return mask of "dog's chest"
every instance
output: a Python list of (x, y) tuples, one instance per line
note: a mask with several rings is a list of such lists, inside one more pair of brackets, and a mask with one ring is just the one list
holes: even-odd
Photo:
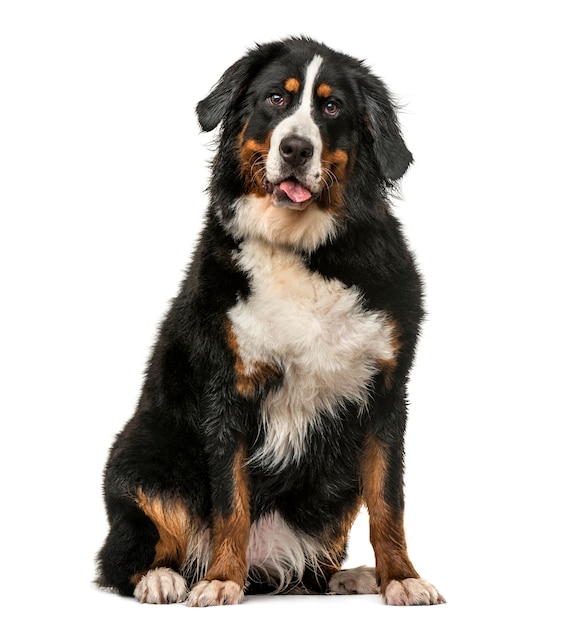
[(306, 439), (323, 419), (332, 419), (340, 405), (350, 402), (365, 405), (371, 379), (378, 370), (379, 364), (395, 358), (393, 324), (383, 313), (364, 310), (357, 288), (348, 288), (340, 280), (326, 279), (305, 267), (300, 257), (290, 250), (274, 247), (259, 241), (244, 242), (234, 260), (250, 279), (250, 296), (239, 301), (228, 313), (237, 342), (240, 360), (248, 374), (262, 365), (274, 366), (283, 372), (282, 384), (267, 394), (260, 409), (265, 435), (265, 442), (255, 459), (274, 466), (302, 457)]

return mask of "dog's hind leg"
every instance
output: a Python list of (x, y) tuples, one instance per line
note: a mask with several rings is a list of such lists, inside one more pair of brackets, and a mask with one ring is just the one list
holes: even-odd
[(110, 502), (110, 531), (97, 559), (98, 563), (98, 573), (97, 584), (104, 588), (111, 588), (124, 595), (133, 595), (136, 583), (136, 578), (145, 573), (155, 559), (155, 547), (159, 537), (158, 533), (154, 524), (130, 498), (118, 498)]
[(330, 592), (341, 595), (352, 594), (378, 594), (378, 587), (374, 568), (365, 566), (361, 566), (356, 568), (342, 570), (333, 575), (329, 582), (329, 588)]
[(182, 576), (172, 569), (165, 567), (160, 567), (150, 570), (140, 579), (134, 591), (134, 595), (141, 603), (161, 604), (165, 604), (177, 602), (182, 602), (186, 597), (188, 593), (188, 586), (186, 581)]
[(184, 601), (188, 592), (187, 582), (178, 572), (184, 564), (193, 527), (193, 518), (181, 500), (152, 494), (147, 495), (139, 488), (135, 498), (127, 497), (109, 501), (111, 529), (107, 539), (99, 555), (100, 586), (115, 588), (124, 595), (133, 595), (141, 602), (161, 604)]

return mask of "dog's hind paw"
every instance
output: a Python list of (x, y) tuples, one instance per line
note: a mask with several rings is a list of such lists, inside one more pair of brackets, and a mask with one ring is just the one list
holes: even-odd
[(202, 580), (195, 585), (188, 596), (187, 605), (193, 607), (203, 607), (225, 605), (233, 605), (241, 603), (243, 599), (244, 592), (240, 585), (232, 581), (228, 581), (214, 580), (210, 581)]
[(399, 606), (412, 605), (429, 605), (442, 604), (446, 602), (434, 586), (425, 580), (418, 578), (409, 578), (401, 580), (393, 580), (388, 584), (384, 593), (383, 598), (386, 604)]
[(363, 566), (355, 568), (342, 570), (333, 575), (329, 581), (329, 591), (336, 594), (377, 594), (378, 590), (374, 568)]
[(149, 571), (141, 578), (134, 591), (134, 595), (141, 603), (164, 604), (180, 602), (184, 601), (188, 593), (188, 588), (185, 579), (176, 572), (167, 567), (161, 567)]

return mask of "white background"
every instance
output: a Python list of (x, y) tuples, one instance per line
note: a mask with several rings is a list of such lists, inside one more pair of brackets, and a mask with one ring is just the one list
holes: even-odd
[[(501, 1), (289, 2), (61, 2), (31, 2), (3, 1), (0, 10), (0, 194), (2, 485), (2, 609), (11, 624), (32, 623), (54, 616), (62, 624), (79, 624), (93, 619), (113, 623), (249, 623), (309, 619), (316, 608), (336, 624), (384, 620), (393, 624), (526, 623), (535, 616), (557, 624), (581, 624), (580, 505), (580, 268), (581, 158), (580, 35), (574, 2)], [(145, 606), (92, 588), (93, 559), (107, 531), (101, 496), (101, 473), (112, 439), (132, 413), (156, 327), (177, 288), (201, 224), (211, 137), (200, 135), (193, 110), (225, 69), (251, 45), (290, 34), (308, 34), (368, 62), (403, 103), (402, 126), (416, 162), (404, 179), (397, 210), (426, 279), (428, 316), (412, 380), (407, 452), (407, 529), (410, 554), (419, 572), (436, 584), (448, 601), (447, 606), (403, 609), (382, 606), (378, 598), (249, 598), (242, 606), (213, 609)], [(350, 564), (372, 563), (364, 517), (354, 531)]]

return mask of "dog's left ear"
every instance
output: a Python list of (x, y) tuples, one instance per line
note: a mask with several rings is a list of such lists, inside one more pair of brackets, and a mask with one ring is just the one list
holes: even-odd
[(383, 177), (387, 182), (395, 181), (402, 177), (412, 162), (413, 158), (404, 141), (397, 118), (395, 107), (388, 91), (382, 82), (372, 74), (368, 73), (364, 81), (363, 88), (368, 128), (373, 138), (374, 153)]
[(196, 110), (200, 125), (203, 131), (207, 132), (216, 128), (246, 89), (250, 81), (263, 66), (267, 62), (277, 56), (283, 46), (282, 42), (272, 42), (274, 43), (259, 45), (250, 51), (226, 70), (209, 95), (198, 103)]

